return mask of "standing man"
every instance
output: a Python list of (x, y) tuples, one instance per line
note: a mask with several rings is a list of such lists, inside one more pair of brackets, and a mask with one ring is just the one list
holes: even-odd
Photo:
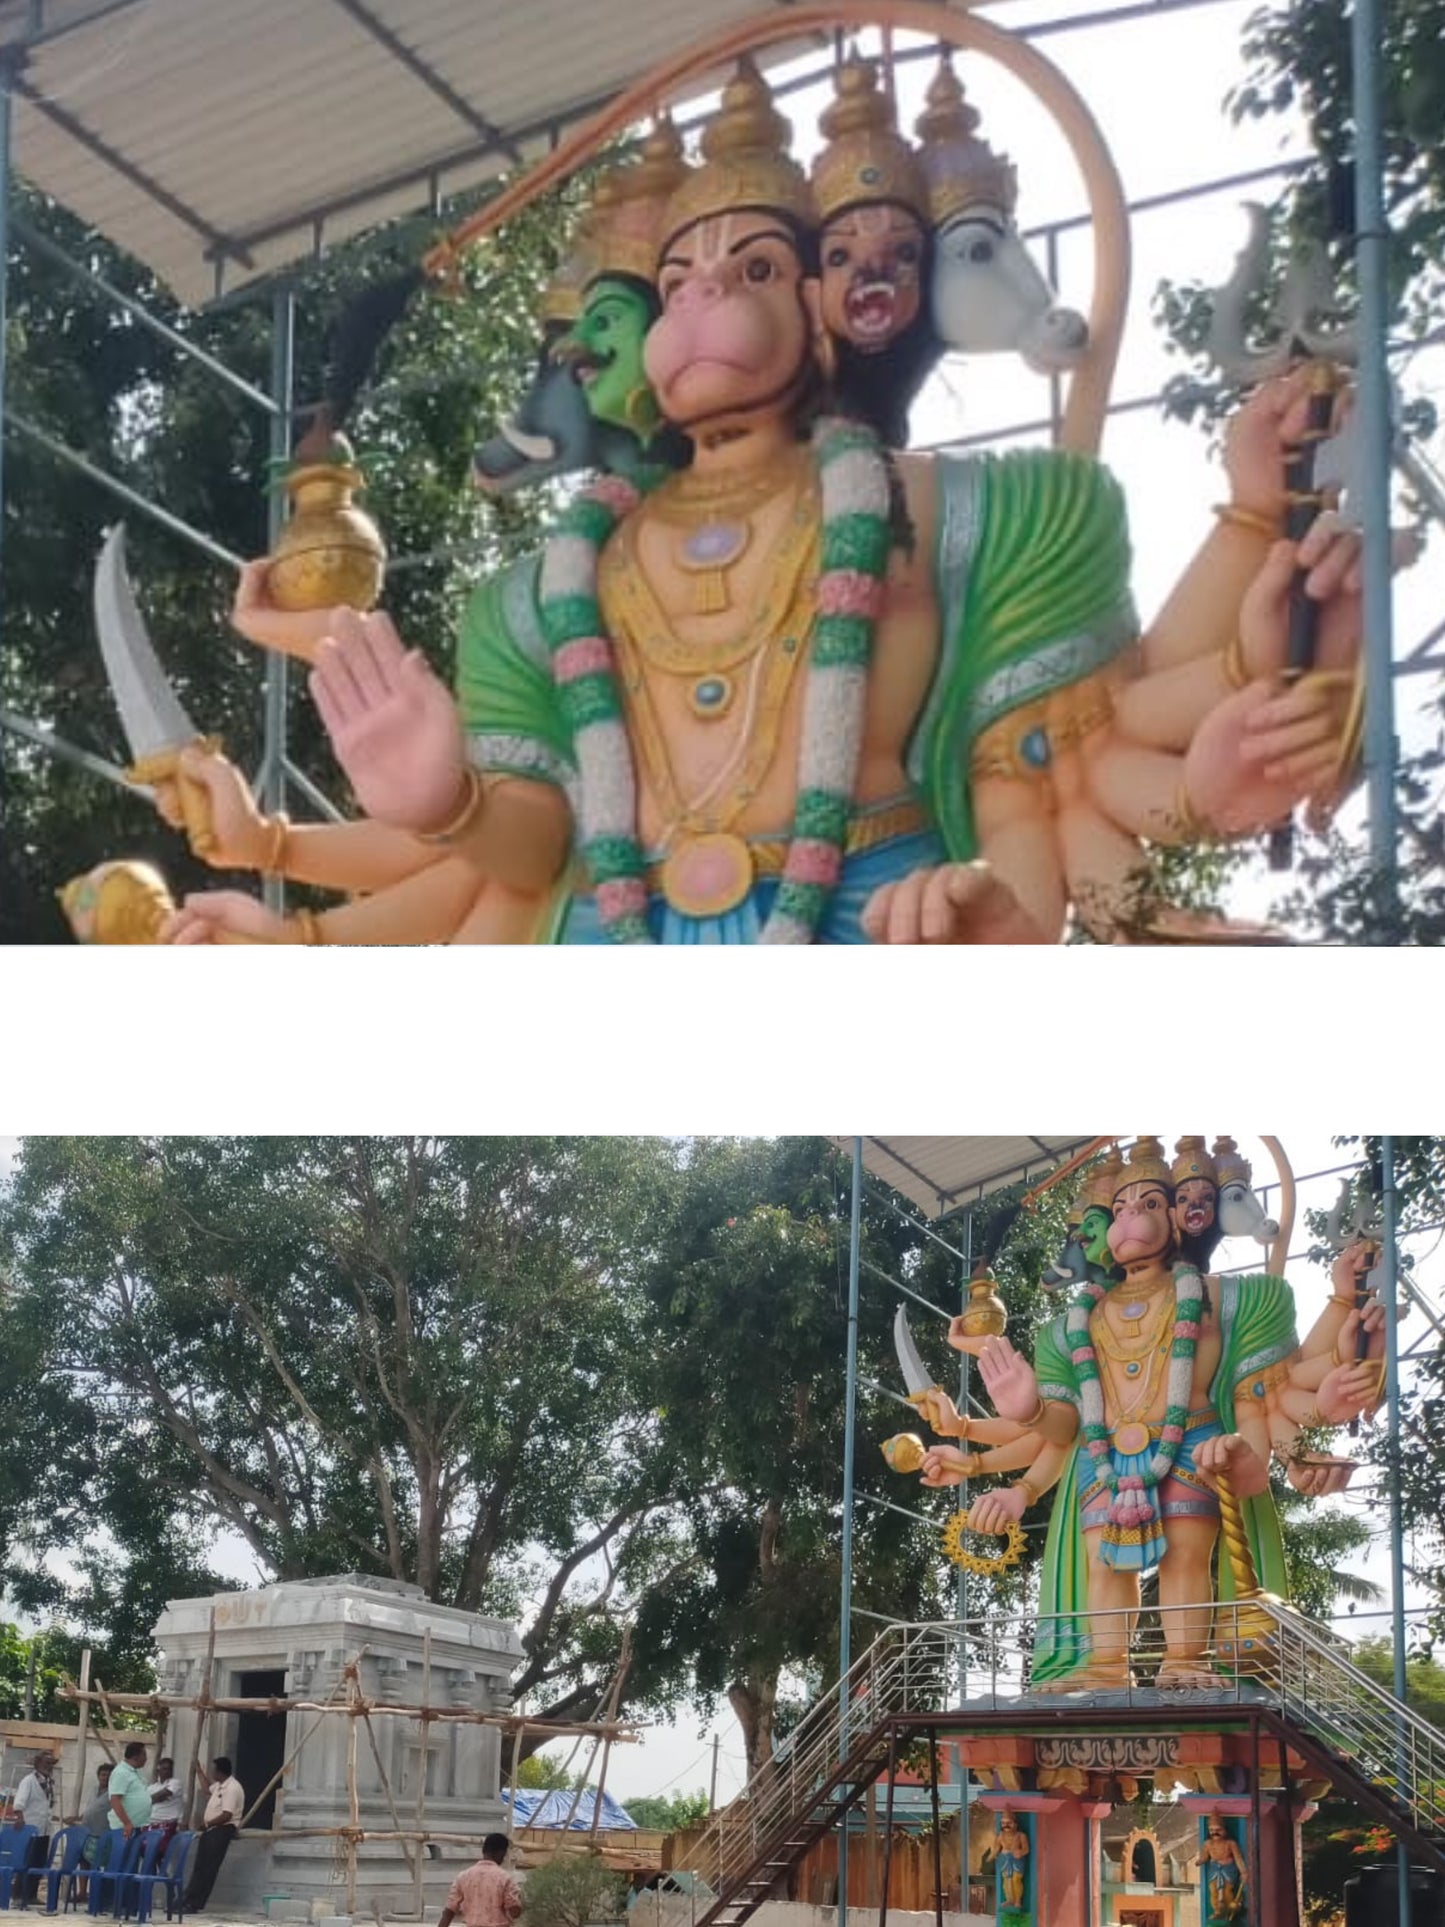
[(197, 1912), (207, 1901), (245, 1808), (245, 1794), (240, 1782), (232, 1776), (232, 1761), (227, 1756), (217, 1756), (213, 1762), (213, 1774), (209, 1775), (201, 1768), (201, 1777), (208, 1790), (208, 1799), (204, 1817), (204, 1826), (183, 1904), (184, 1912)]
[[(36, 1834), (28, 1850), (27, 1865), (32, 1868), (44, 1867), (48, 1857), (54, 1801), (54, 1771), (58, 1757), (47, 1749), (35, 1753), (32, 1770), (22, 1778), (14, 1793), (12, 1805), (15, 1824), (35, 1827)], [(28, 1893), (32, 1899), (38, 1890), (38, 1873), (27, 1880)]]
[(151, 1824), (174, 1831), (181, 1819), (182, 1793), (181, 1783), (174, 1775), (174, 1765), (170, 1758), (163, 1756), (157, 1759), (154, 1777), (149, 1790), (151, 1797)]
[(450, 1927), (455, 1917), (460, 1916), (465, 1927), (510, 1927), (522, 1910), (522, 1898), (516, 1883), (503, 1867), (511, 1843), (504, 1833), (491, 1833), (484, 1838), (481, 1860), (457, 1876), (452, 1885), (438, 1922), (438, 1927)]
[(128, 1839), (136, 1829), (149, 1825), (152, 1809), (151, 1793), (142, 1777), (147, 1755), (145, 1744), (131, 1741), (124, 1749), (123, 1760), (111, 1773), (108, 1790), (110, 1812), (108, 1825), (112, 1830), (121, 1828)]

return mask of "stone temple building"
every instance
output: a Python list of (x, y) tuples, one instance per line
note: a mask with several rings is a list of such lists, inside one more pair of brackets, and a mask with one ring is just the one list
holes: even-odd
[[(522, 1651), (512, 1623), (432, 1604), (414, 1585), (352, 1574), (169, 1602), (155, 1628), (162, 1694), (192, 1697), (201, 1691), (212, 1612), (216, 1631), (209, 1689), (216, 1698), (345, 1698), (344, 1666), (359, 1655), (362, 1695), (376, 1706), (421, 1704), (426, 1636), (430, 1632), (430, 1706), (504, 1712), (510, 1706), (510, 1679)], [(364, 1723), (339, 1714), (210, 1711), (202, 1743), (203, 1764), (220, 1754), (229, 1756), (250, 1805), (310, 1730), (299, 1756), (232, 1845), (211, 1900), (217, 1909), (255, 1909), (265, 1895), (334, 1900), (336, 1914), (345, 1912), (346, 1852), (339, 1840), (300, 1831), (349, 1825), (348, 1752), (353, 1724), (361, 1828), (388, 1830), (395, 1824)], [(370, 1724), (403, 1828), (414, 1827), (419, 1784), (424, 1775), (427, 1825), (432, 1831), (475, 1835), (506, 1827), (501, 1736), (497, 1728), (453, 1721), (427, 1723), (424, 1750), (420, 1720), (372, 1712)], [(357, 1911), (369, 1915), (373, 1898), (397, 1909), (414, 1889), (407, 1847), (399, 1842), (363, 1842), (357, 1853)], [(457, 1868), (477, 1858), (474, 1845), (433, 1843), (423, 1851), (425, 1906), (438, 1905)], [(165, 1744), (184, 1783), (195, 1740), (198, 1713), (175, 1707)]]

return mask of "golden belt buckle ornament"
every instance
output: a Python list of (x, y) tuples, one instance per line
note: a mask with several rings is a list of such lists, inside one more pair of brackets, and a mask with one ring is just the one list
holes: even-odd
[(668, 905), (681, 914), (699, 918), (724, 915), (745, 900), (754, 885), (754, 866), (751, 851), (744, 837), (721, 831), (688, 835), (678, 841), (662, 863), (659, 881)]
[(1111, 1434), (1111, 1442), (1115, 1450), (1125, 1455), (1136, 1455), (1145, 1451), (1151, 1442), (1149, 1426), (1137, 1421), (1121, 1424)]

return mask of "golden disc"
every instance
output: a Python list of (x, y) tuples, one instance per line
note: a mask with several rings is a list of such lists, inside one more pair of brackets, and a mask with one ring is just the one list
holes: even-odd
[(1111, 1437), (1111, 1442), (1115, 1450), (1125, 1455), (1136, 1455), (1145, 1451), (1150, 1443), (1150, 1432), (1148, 1426), (1138, 1421), (1132, 1421), (1116, 1427)]
[(722, 916), (747, 898), (754, 880), (753, 857), (745, 839), (729, 832), (709, 832), (680, 838), (661, 865), (660, 884), (668, 904), (681, 914), (696, 917)]

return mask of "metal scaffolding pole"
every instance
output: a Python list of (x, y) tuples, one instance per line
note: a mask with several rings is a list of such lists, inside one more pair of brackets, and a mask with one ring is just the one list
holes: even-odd
[[(847, 1677), (851, 1664), (851, 1610), (856, 1413), (863, 1165), (862, 1137), (853, 1137), (849, 1267), (849, 1285), (842, 1535), (842, 1581), (839, 1648), (840, 1706), (840, 1757), (846, 1760), (849, 1750)], [(847, 1927), (848, 1813), (842, 1815), (838, 1852), (837, 1927)]]
[[(1395, 1180), (1393, 1135), (1381, 1136), (1382, 1276), (1379, 1298), (1386, 1310), (1386, 1381), (1388, 1437), (1388, 1491), (1390, 1520), (1393, 1689), (1397, 1701), (1405, 1702), (1407, 1689), (1400, 1425), (1400, 1359), (1396, 1310), (1398, 1261), (1398, 1203)], [(1397, 1844), (1399, 1927), (1411, 1927), (1410, 1856), (1405, 1842)], [(1410, 1784), (1406, 1737), (1402, 1730), (1399, 1736), (1401, 1756), (1398, 1767), (1402, 1789)]]
[(1387, 355), (1389, 234), (1384, 206), (1380, 42), (1383, 25), (1377, 0), (1354, 0), (1351, 22), (1353, 87), (1356, 254), (1360, 299), (1358, 389), (1357, 402), (1363, 476), (1364, 662), (1366, 696), (1364, 748), (1368, 803), (1370, 861), (1375, 883), (1378, 942), (1389, 943), (1399, 914), (1390, 532), (1390, 512), (1393, 430)]
[(4, 421), (7, 390), (6, 345), (7, 323), (7, 298), (12, 148), (12, 120), (13, 84), (27, 57), (23, 46), (0, 47), (0, 611), (3, 611), (3, 587)]
[[(272, 291), (272, 353), (270, 395), (274, 408), (269, 421), (268, 552), (273, 552), (286, 517), (286, 501), (275, 480), (290, 453), (294, 374), (295, 296), (289, 283)], [(263, 812), (272, 816), (285, 807), (286, 773), (288, 662), (283, 652), (267, 651), (264, 690), (264, 731), (259, 800)], [(268, 908), (279, 913), (285, 910), (285, 886), (283, 877), (268, 875), (263, 880), (263, 896)]]

